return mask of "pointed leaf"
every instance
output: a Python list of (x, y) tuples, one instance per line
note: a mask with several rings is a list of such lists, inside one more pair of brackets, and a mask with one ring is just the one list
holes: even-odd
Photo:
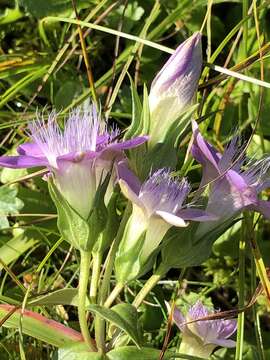
[(129, 76), (130, 84), (132, 99), (132, 119), (131, 124), (124, 137), (125, 140), (131, 139), (133, 137), (141, 133), (142, 129), (141, 123), (140, 123), (142, 111), (142, 105), (138, 94), (133, 81), (130, 75)]
[[(33, 247), (38, 241), (38, 240), (33, 237), (29, 237), (25, 233), (14, 237), (10, 240), (9, 241), (4, 243), (0, 248), (1, 259), (4, 263), (8, 265), (9, 264), (13, 261), (17, 259), (25, 252)], [(0, 263), (0, 271), (3, 267)], [(0, 246), (2, 242), (0, 239)]]
[(91, 235), (91, 241), (94, 245), (98, 239), (99, 236), (106, 226), (108, 214), (108, 212), (104, 202), (104, 198), (107, 190), (111, 175), (110, 171), (106, 176), (103, 182), (99, 184), (93, 202), (93, 206), (90, 213), (87, 221), (89, 226), (89, 230)]
[(105, 250), (110, 246), (116, 235), (120, 224), (120, 216), (118, 215), (116, 205), (117, 205), (118, 193), (113, 193), (110, 200), (108, 206), (107, 204), (108, 216), (106, 226), (99, 238), (95, 244), (93, 251), (94, 252), (99, 252), (104, 253)]
[(143, 104), (143, 108), (141, 121), (142, 127), (142, 134), (148, 134), (150, 129), (150, 112), (148, 94), (146, 85), (144, 85), (144, 91)]
[(7, 215), (13, 214), (17, 214), (19, 210), (23, 207), (23, 203), (20, 199), (16, 197), (17, 193), (17, 188), (15, 187), (1, 186), (0, 189), (0, 228), (4, 228), (9, 226), (8, 220), (7, 219)]
[[(34, 306), (45, 305), (67, 305), (78, 306), (78, 289), (74, 289), (70, 288), (71, 289), (61, 289), (45, 295), (42, 295), (28, 301), (28, 305)], [(86, 299), (86, 305), (90, 305), (90, 303), (89, 299)]]
[[(88, 305), (87, 309), (96, 314), (115, 325), (126, 333), (133, 341), (137, 347), (140, 347), (140, 338), (138, 333), (138, 329), (137, 322), (134, 324), (131, 319), (135, 318), (134, 312), (135, 308), (131, 312), (131, 308), (129, 308), (129, 314), (126, 319), (121, 312), (123, 312), (127, 315), (127, 306), (124, 312), (124, 307), (118, 307), (116, 311), (112, 309), (109, 309), (99, 305)], [(132, 305), (124, 304), (122, 305), (128, 305), (129, 307), (133, 307)], [(120, 312), (121, 314), (117, 313)]]

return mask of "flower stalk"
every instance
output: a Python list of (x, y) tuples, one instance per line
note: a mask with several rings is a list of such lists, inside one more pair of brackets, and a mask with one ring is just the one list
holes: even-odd
[(143, 301), (150, 292), (157, 284), (167, 272), (169, 269), (163, 264), (161, 264), (155, 272), (147, 281), (139, 292), (136, 296), (132, 304), (133, 306), (137, 308), (141, 305)]
[[(130, 213), (130, 206), (127, 206), (125, 211), (116, 237), (113, 242), (109, 252), (108, 253), (107, 258), (105, 262), (106, 266), (99, 294), (98, 295), (98, 302), (100, 305), (104, 305), (108, 292), (109, 287), (114, 264), (115, 257), (121, 240), (126, 223)], [(105, 321), (100, 317), (96, 315), (95, 324), (95, 336), (98, 349), (101, 353), (105, 353)]]
[(92, 255), (93, 263), (92, 268), (92, 272), (90, 288), (90, 299), (91, 303), (96, 303), (97, 299), (97, 292), (100, 276), (100, 269), (102, 261), (102, 253), (100, 252), (93, 252)]
[(117, 297), (121, 292), (126, 284), (120, 282), (116, 284), (113, 290), (110, 294), (106, 300), (104, 304), (104, 307), (109, 308)]
[(81, 260), (80, 265), (79, 283), (78, 298), (79, 298), (78, 303), (78, 313), (79, 321), (81, 332), (85, 342), (86, 342), (92, 352), (96, 351), (94, 343), (90, 336), (88, 328), (86, 313), (86, 302), (88, 282), (89, 277), (89, 273), (91, 258), (91, 253), (82, 251), (80, 251)]
[(258, 273), (262, 286), (266, 295), (267, 300), (269, 305), (270, 305), (270, 282), (268, 276), (263, 259), (261, 253), (260, 249), (258, 245), (256, 237), (254, 232), (252, 219), (246, 215), (245, 218), (246, 220), (247, 232), (249, 239), (252, 251), (254, 258), (256, 269)]

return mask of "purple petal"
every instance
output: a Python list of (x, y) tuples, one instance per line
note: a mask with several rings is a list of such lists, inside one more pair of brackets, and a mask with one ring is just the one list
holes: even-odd
[(85, 152), (74, 152), (63, 155), (57, 157), (57, 163), (62, 161), (79, 162), (83, 160), (91, 160), (95, 159), (98, 155), (98, 153), (93, 151), (87, 151)]
[(229, 338), (237, 329), (237, 320), (233, 319), (231, 320), (223, 320), (223, 325), (222, 329), (219, 333), (219, 338)]
[(44, 156), (43, 158), (37, 157), (33, 157), (25, 155), (22, 155), (18, 156), (1, 156), (0, 159), (0, 166), (5, 167), (17, 169), (15, 168), (29, 168), (34, 167), (47, 166), (49, 165), (48, 161)]
[[(229, 168), (233, 165), (233, 169), (237, 171), (239, 171), (243, 162), (244, 158), (244, 155), (238, 156), (242, 153), (240, 151), (244, 149), (238, 145), (238, 138), (236, 135), (226, 147), (218, 164), (221, 171), (222, 172), (226, 171)], [(235, 164), (234, 163), (237, 157), (238, 158), (239, 158)]]
[(179, 216), (185, 220), (189, 220), (201, 222), (208, 221), (215, 221), (219, 219), (220, 218), (213, 214), (211, 214), (209, 213), (204, 210), (196, 209), (182, 209), (178, 211), (177, 214)]
[(236, 346), (236, 342), (232, 340), (228, 339), (214, 339), (210, 342), (213, 344), (215, 344), (219, 346), (230, 348), (232, 348)]
[(121, 190), (125, 197), (129, 200), (134, 204), (135, 204), (139, 207), (145, 211), (144, 205), (143, 204), (140, 200), (136, 193), (134, 192), (133, 191), (126, 182), (122, 179), (121, 180), (120, 178), (119, 183)]
[(194, 121), (192, 121), (192, 125), (193, 131), (195, 151), (194, 154), (198, 156), (198, 161), (201, 162), (207, 163), (208, 162), (214, 166), (214, 167), (217, 171), (219, 174), (219, 169), (218, 164), (220, 157), (220, 155), (216, 149), (203, 138), (199, 131), (197, 123)]
[(194, 320), (208, 316), (208, 312), (206, 307), (204, 306), (202, 302), (198, 300), (194, 305), (190, 308), (188, 313), (190, 317)]
[(270, 219), (270, 201), (260, 200), (259, 201), (258, 199), (257, 204), (249, 206), (248, 209), (255, 211), (256, 211), (262, 214), (265, 218)]
[(165, 211), (157, 211), (154, 213), (158, 215), (162, 218), (168, 223), (174, 226), (179, 227), (187, 227), (189, 224), (185, 222), (182, 218), (175, 215), (167, 212)]
[(178, 79), (188, 74), (192, 71), (198, 74), (195, 78), (198, 78), (201, 71), (202, 60), (201, 41), (201, 34), (197, 32), (181, 44), (178, 47), (156, 76), (151, 85), (151, 92), (154, 87), (156, 87), (161, 91), (165, 91)]
[(125, 141), (124, 141), (117, 143), (113, 143), (107, 146), (104, 150), (105, 151), (114, 150), (118, 150), (118, 151), (136, 147), (146, 142), (149, 138), (148, 136), (140, 136), (142, 137), (138, 137)]
[(44, 154), (40, 148), (36, 143), (32, 143), (28, 142), (30, 143), (25, 143), (21, 145), (17, 148), (17, 152), (21, 155), (26, 155), (36, 157), (44, 157)]
[(127, 163), (125, 160), (117, 163), (116, 166), (117, 170), (118, 178), (124, 180), (132, 191), (137, 195), (139, 195), (140, 187), (141, 189), (141, 184), (139, 180), (129, 168), (128, 169)]
[(239, 191), (244, 191), (247, 187), (248, 185), (241, 174), (240, 174), (233, 170), (229, 170), (226, 174), (226, 177), (232, 185), (236, 186), (234, 187)]
[(180, 310), (176, 307), (174, 307), (173, 315), (173, 319), (177, 326), (181, 331), (185, 331), (184, 330), (186, 326), (187, 325), (181, 325), (184, 324), (186, 322), (185, 318)]
[(96, 141), (96, 145), (97, 147), (103, 144), (108, 142), (110, 138), (109, 134), (105, 134), (107, 133), (100, 135), (98, 135)]

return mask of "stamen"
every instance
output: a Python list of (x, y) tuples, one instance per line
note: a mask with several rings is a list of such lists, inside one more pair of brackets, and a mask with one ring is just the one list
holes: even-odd
[(173, 179), (171, 175), (169, 169), (160, 169), (151, 175), (149, 179), (143, 183), (139, 194), (139, 198), (144, 202), (146, 207), (151, 213), (157, 210), (169, 211), (175, 213), (179, 209), (180, 209), (190, 190), (190, 186), (185, 178), (180, 181), (177, 179)]

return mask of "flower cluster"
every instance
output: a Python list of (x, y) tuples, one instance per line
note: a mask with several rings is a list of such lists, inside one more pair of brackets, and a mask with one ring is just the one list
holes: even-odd
[[(133, 132), (139, 135), (142, 128), (146, 133), (122, 142), (120, 132), (116, 129), (108, 130), (93, 104), (86, 113), (79, 108), (70, 113), (62, 128), (59, 124), (57, 114), (53, 111), (46, 122), (42, 117), (30, 123), (28, 129), (30, 141), (17, 147), (18, 156), (0, 156), (0, 166), (12, 168), (46, 167), (48, 171), (50, 193), (58, 210), (58, 227), (63, 237), (79, 250), (85, 267), (81, 266), (79, 290), (79, 318), (84, 339), (90, 344), (85, 315), (85, 304), (90, 260), (101, 234), (110, 233), (110, 241), (115, 240), (112, 253), (117, 284), (113, 295), (127, 283), (136, 279), (152, 267), (153, 261), (162, 262), (157, 255), (161, 249), (166, 251), (166, 245), (170, 245), (175, 257), (179, 258), (179, 252), (175, 251), (175, 244), (167, 234), (173, 231), (177, 242), (184, 240), (179, 234), (187, 234), (190, 228), (192, 246), (199, 239), (206, 239), (199, 251), (207, 241), (210, 249), (215, 229), (222, 229), (244, 210), (257, 211), (270, 219), (270, 201), (260, 200), (259, 193), (270, 185), (268, 178), (269, 158), (251, 162), (242, 154), (243, 150), (236, 137), (229, 143), (222, 154), (203, 138), (196, 122), (192, 120), (193, 138), (191, 152), (195, 160), (202, 165), (202, 178), (199, 188), (191, 200), (191, 185), (185, 177), (174, 176), (177, 166), (171, 165), (172, 169), (162, 165), (168, 161), (170, 153), (177, 153), (176, 136), (171, 136), (171, 129), (177, 133), (179, 118), (193, 104), (202, 66), (201, 33), (196, 33), (178, 47), (153, 81), (149, 97), (149, 111), (145, 111), (147, 119), (141, 118), (148, 124), (139, 124), (140, 130)], [(213, 314), (198, 301), (188, 312), (185, 318), (176, 307), (173, 317), (183, 336), (179, 352), (208, 359), (217, 346), (232, 347), (236, 343), (228, 338), (236, 331), (236, 322), (232, 320), (201, 320)], [(116, 215), (118, 208), (112, 200), (120, 191), (131, 204), (127, 207), (120, 226), (113, 224), (113, 215), (108, 222), (108, 210), (111, 202)], [(142, 175), (150, 171), (140, 172), (132, 161), (135, 157), (143, 166), (148, 160), (153, 169), (147, 176)], [(129, 156), (133, 150), (124, 153), (145, 143), (145, 158), (139, 157), (143, 152), (134, 152), (134, 157)], [(155, 149), (164, 157), (157, 167), (151, 156)], [(209, 190), (203, 207), (198, 201), (207, 186)], [(93, 268), (100, 267), (104, 247), (100, 246), (101, 254)], [(168, 149), (161, 145), (169, 138)], [(102, 296), (107, 292), (108, 283), (105, 283)], [(97, 275), (92, 282), (96, 281), (96, 293), (99, 279)], [(168, 262), (171, 267), (178, 262)], [(112, 272), (110, 260), (108, 268)], [(98, 298), (94, 292), (93, 299)], [(101, 304), (107, 304), (102, 299)]]

